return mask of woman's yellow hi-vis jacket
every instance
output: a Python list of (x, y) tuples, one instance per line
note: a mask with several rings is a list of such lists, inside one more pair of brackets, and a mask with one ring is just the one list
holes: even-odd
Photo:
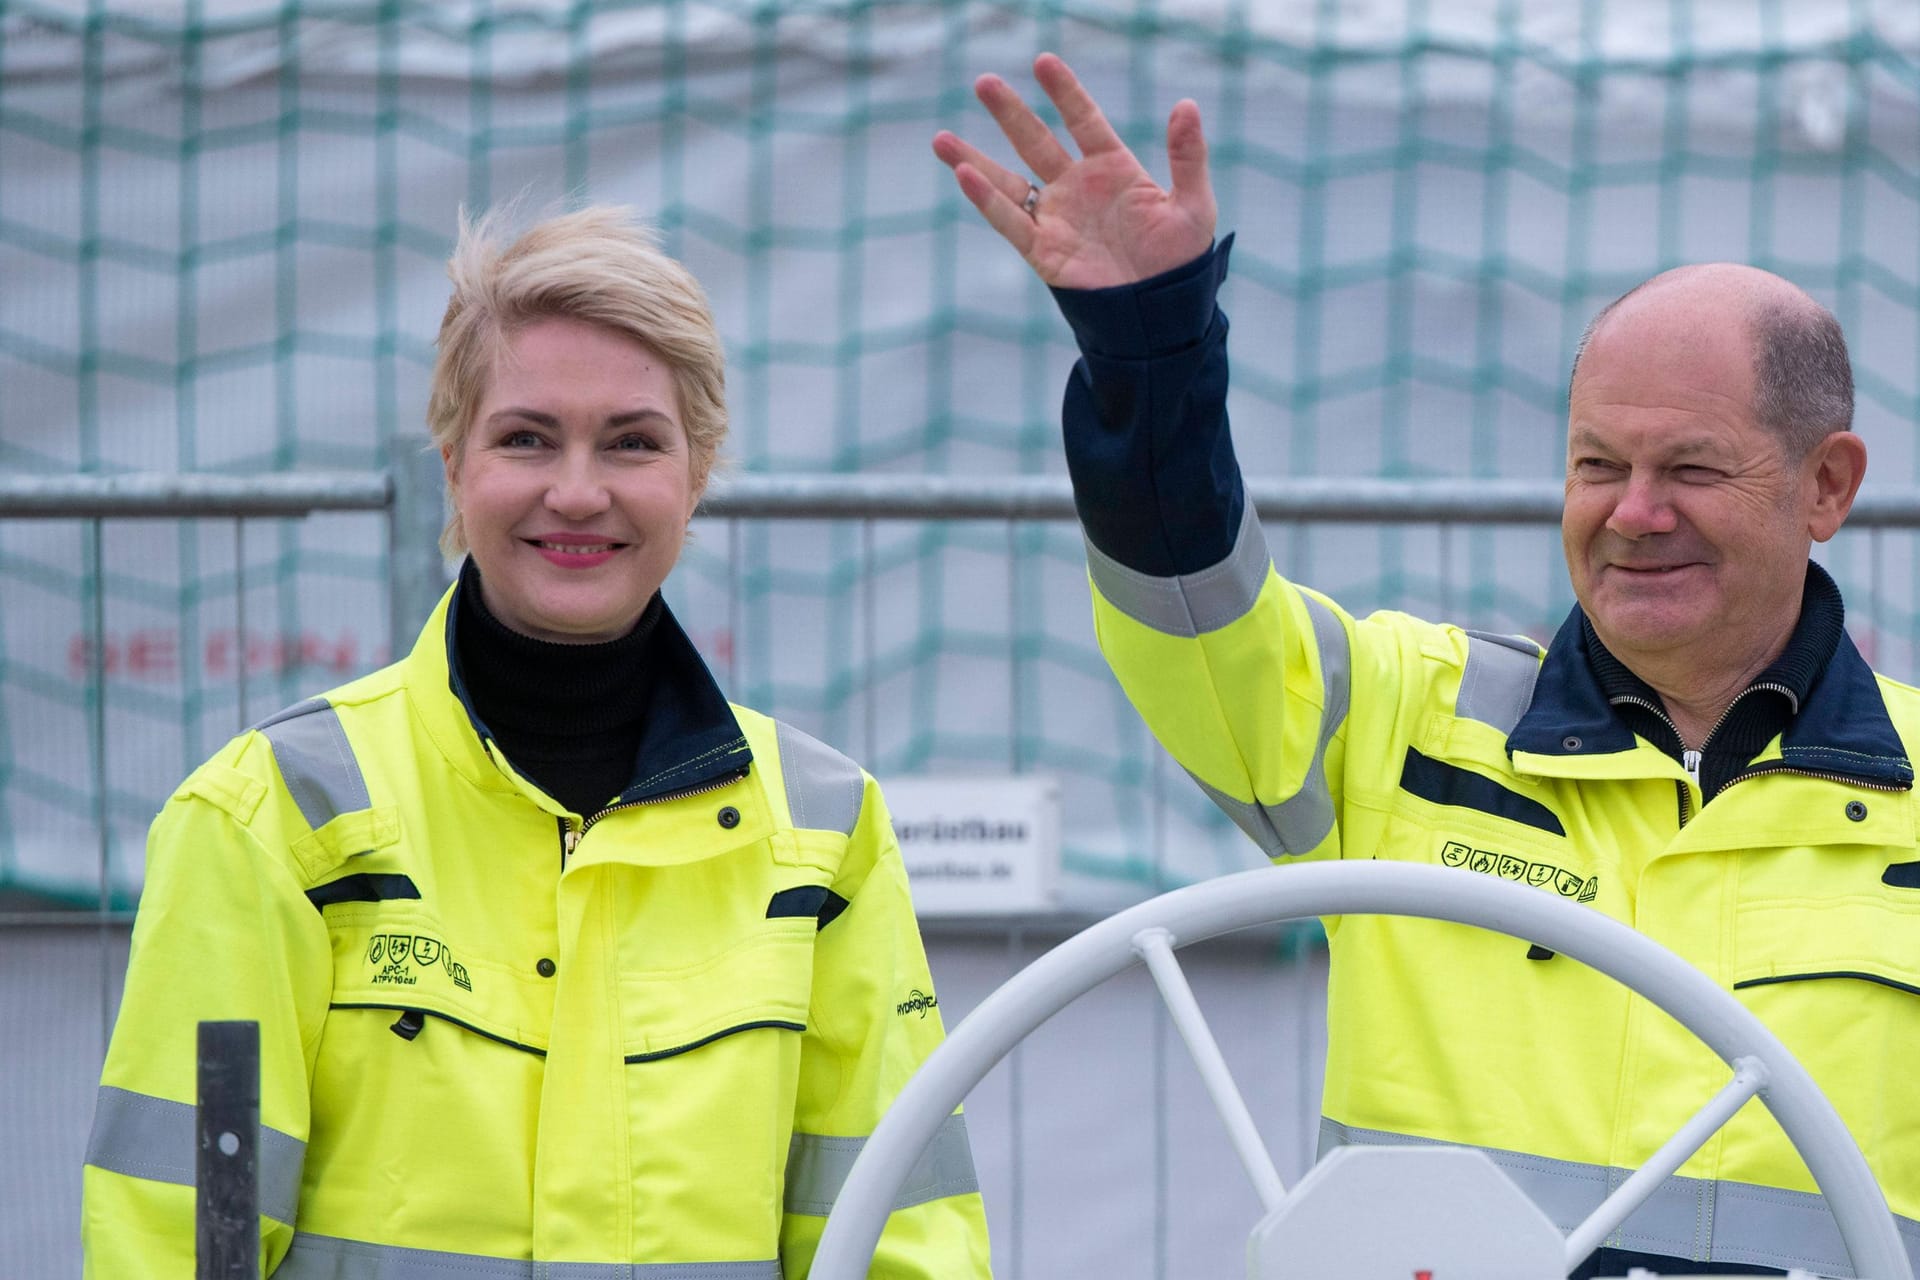
[[(799, 1280), (847, 1170), (889, 1102), (942, 1037), (941, 1021), (889, 816), (874, 781), (839, 753), (781, 723), (727, 703), (670, 613), (650, 640), (649, 659), (668, 664), (639, 755), (644, 770), (611, 807), (583, 820), (516, 775), (470, 712), (452, 670), (451, 591), (407, 659), (278, 715), (236, 739), (184, 782), (155, 822), (124, 1000), (103, 1075), (84, 1179), (85, 1274), (93, 1280), (188, 1280), (194, 1273), (195, 1024), (202, 1019), (257, 1019), (261, 1029), (261, 1222), (264, 1274), (292, 1280)], [(961, 1115), (948, 1120), (899, 1195), (872, 1271), (887, 1278), (988, 1276), (985, 1223)]]
[[(1728, 987), (1788, 1044), (1833, 1100), (1868, 1157), (1920, 1266), (1920, 870), (1909, 743), (1920, 738), (1920, 692), (1874, 674), (1845, 637), (1783, 733), (1707, 805), (1683, 764), (1627, 730), (1587, 664), (1576, 613), (1545, 654), (1529, 640), (1477, 635), (1390, 612), (1360, 619), (1278, 576), (1244, 490), (1226, 427), (1226, 321), (1214, 302), (1230, 245), (1138, 287), (1058, 294), (1083, 351), (1065, 400), (1068, 456), (1087, 540), (1098, 641), (1136, 707), (1174, 757), (1273, 860), (1392, 858), (1516, 881), (1632, 924)], [(1571, 1230), (1729, 1080), (1731, 1070), (1657, 1009), (1591, 970), (1505, 936), (1433, 921), (1358, 916), (1326, 921), (1331, 959), (1322, 1145), (1438, 1140), (1483, 1148), (1562, 1228)], [(1764, 1106), (1752, 1101), (1605, 1244), (1616, 1252), (1852, 1275), (1843, 1246), (1805, 1168)]]

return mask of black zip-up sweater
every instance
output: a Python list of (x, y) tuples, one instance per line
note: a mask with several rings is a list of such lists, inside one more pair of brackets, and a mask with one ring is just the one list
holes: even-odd
[(638, 772), (636, 756), (655, 687), (655, 667), (649, 660), (649, 643), (663, 611), (662, 597), (656, 593), (629, 634), (605, 643), (559, 644), (523, 635), (496, 619), (482, 601), (480, 572), (470, 557), (462, 566), (455, 632), (460, 674), (471, 705), (515, 769), (569, 809), (590, 816), (606, 806)]
[[(1818, 564), (1808, 562), (1800, 616), (1785, 651), (1734, 700), (1703, 745), (1698, 775), (1704, 805), (1739, 775), (1760, 751), (1785, 729), (1837, 649), (1844, 626), (1844, 604), (1835, 582)], [(1665, 708), (1658, 694), (1607, 650), (1583, 612), (1580, 625), (1588, 659), (1606, 697), (1633, 731), (1684, 765), (1684, 746), (1669, 718), (1645, 704)]]

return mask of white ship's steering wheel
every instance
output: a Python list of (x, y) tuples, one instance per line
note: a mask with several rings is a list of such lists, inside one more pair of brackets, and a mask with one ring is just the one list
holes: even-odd
[[(1301, 1250), (1327, 1233), (1302, 1233), (1301, 1220), (1351, 1209), (1356, 1198), (1398, 1194), (1412, 1181), (1434, 1195), (1470, 1196), (1475, 1212), (1428, 1215), (1445, 1239), (1393, 1254), (1379, 1273), (1406, 1276), (1403, 1256), (1428, 1269), (1436, 1257), (1460, 1259), (1463, 1249), (1501, 1252), (1500, 1263), (1475, 1253), (1471, 1275), (1566, 1277), (1750, 1098), (1761, 1096), (1809, 1168), (1830, 1210), (1857, 1275), (1875, 1280), (1915, 1280), (1896, 1224), (1864, 1158), (1833, 1106), (1781, 1042), (1729, 992), (1652, 940), (1617, 921), (1531, 887), (1441, 867), (1372, 862), (1262, 868), (1182, 888), (1119, 913), (1062, 943), (1004, 984), (967, 1017), (904, 1088), (849, 1172), (823, 1234), (811, 1273), (818, 1280), (850, 1280), (865, 1275), (893, 1199), (937, 1128), (993, 1066), (1047, 1018), (1093, 987), (1144, 959), (1191, 1053), (1268, 1214), (1249, 1239), (1249, 1274), (1256, 1280), (1304, 1274)], [(1734, 1068), (1734, 1078), (1587, 1218), (1564, 1238), (1479, 1152), (1447, 1148), (1340, 1148), (1287, 1193), (1173, 955), (1174, 948), (1257, 924), (1303, 917), (1380, 914), (1457, 921), (1534, 942), (1607, 974), (1666, 1011)], [(1378, 1244), (1350, 1221), (1336, 1228), (1362, 1253)], [(1513, 1214), (1483, 1213), (1490, 1190), (1519, 1202)], [(1329, 1274), (1368, 1275), (1359, 1264)], [(1471, 1221), (1499, 1219), (1477, 1235)], [(1444, 1161), (1410, 1176), (1422, 1159)], [(1368, 1157), (1406, 1157), (1398, 1167)]]

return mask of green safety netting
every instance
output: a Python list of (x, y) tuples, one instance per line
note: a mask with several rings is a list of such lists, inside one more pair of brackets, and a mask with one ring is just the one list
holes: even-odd
[[(1055, 415), (1072, 348), (1045, 292), (977, 220), (926, 146), (936, 127), (994, 136), (968, 85), (984, 69), (1015, 76), (1044, 47), (1067, 54), (1135, 146), (1154, 155), (1172, 101), (1198, 98), (1211, 136), (1224, 228), (1239, 234), (1229, 290), (1241, 459), (1253, 475), (1556, 476), (1566, 358), (1591, 311), (1653, 271), (1688, 260), (1738, 258), (1787, 274), (1832, 304), (1850, 335), (1876, 477), (1913, 479), (1920, 251), (1920, 7), (1899, 3), (1530, 2), (1276, 3), (505, 3), (0, 0), (0, 466), (10, 471), (375, 469), (416, 450), (456, 206), (608, 199), (637, 205), (709, 286), (729, 347), (736, 470), (1023, 474), (1061, 470)], [(707, 522), (668, 591), (737, 698), (795, 721), (858, 755), (875, 772), (1044, 770), (1062, 778), (1067, 870), (1088, 902), (1247, 864), (1252, 850), (1158, 757), (1093, 650), (1077, 534), (1065, 525)], [(143, 826), (179, 778), (239, 726), (385, 657), (388, 536), (379, 516), (330, 514), (299, 521), (42, 522), (0, 520), (0, 892), (99, 902), (104, 822), (108, 902), (137, 893)], [(1570, 602), (1550, 530), (1270, 529), (1279, 563), (1358, 610), (1387, 606), (1545, 636)], [(1914, 559), (1908, 538), (1844, 538), (1831, 554), (1868, 652), (1901, 676), (1915, 672)]]

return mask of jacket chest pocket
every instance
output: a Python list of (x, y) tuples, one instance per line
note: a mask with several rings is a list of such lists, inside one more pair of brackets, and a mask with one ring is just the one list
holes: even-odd
[(627, 973), (621, 979), (622, 1054), (629, 1065), (641, 1065), (687, 1054), (732, 1037), (760, 1030), (804, 1032), (811, 993), (815, 923), (810, 917), (766, 921), (750, 936), (715, 957), (685, 966)]
[(707, 961), (679, 968), (623, 974), (620, 983), (622, 1054), (635, 1197), (654, 1221), (698, 1223), (718, 1239), (761, 1242), (767, 1257), (777, 1251), (783, 1185), (802, 1073), (802, 1046), (808, 1026), (816, 927), (812, 918), (763, 921), (749, 938)]
[(1733, 988), (1739, 997), (1799, 1058), (1833, 1100), (1864, 1148), (1900, 1161), (1889, 1168), (1920, 1169), (1920, 1135), (1912, 1124), (1912, 1096), (1905, 1083), (1893, 1084), (1893, 1074), (1920, 1057), (1920, 888), (1874, 892), (1862, 885), (1862, 892), (1826, 898), (1812, 895), (1743, 903), (1738, 910)]

